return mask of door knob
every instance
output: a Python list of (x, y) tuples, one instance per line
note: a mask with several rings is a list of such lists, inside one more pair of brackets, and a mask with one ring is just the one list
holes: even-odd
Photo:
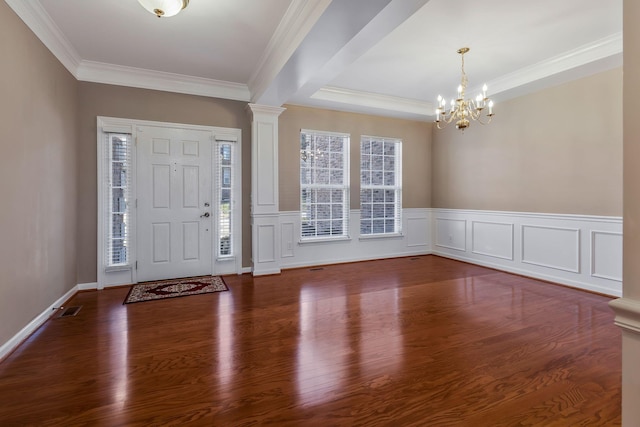
[(202, 217), (208, 218), (210, 215), (210, 213), (209, 212), (206, 212), (199, 217), (203, 218)]

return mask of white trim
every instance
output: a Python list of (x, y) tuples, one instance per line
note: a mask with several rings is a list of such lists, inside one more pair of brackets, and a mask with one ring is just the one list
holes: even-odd
[(475, 210), (465, 209), (456, 209), (434, 208), (431, 210), (446, 214), (467, 214), (493, 216), (500, 216), (524, 218), (533, 218), (537, 219), (542, 218), (554, 220), (561, 220), (584, 221), (612, 223), (622, 223), (622, 217), (612, 216), (598, 216), (590, 215), (568, 214), (546, 213), (507, 211)]
[[(403, 229), (413, 231), (410, 237), (406, 232), (401, 235), (358, 238), (353, 236), (349, 239), (300, 240), (299, 236), (301, 225), (300, 211), (280, 212), (279, 216), (280, 234), (276, 237), (279, 241), (280, 247), (286, 249), (280, 253), (279, 263), (282, 269), (379, 259), (430, 254), (431, 240), (430, 212), (428, 208), (404, 208), (402, 212)], [(353, 229), (359, 229), (360, 209), (350, 209), (349, 214), (349, 221)], [(411, 221), (411, 228), (407, 225)]]
[(608, 288), (602, 286), (586, 283), (582, 281), (566, 279), (560, 276), (536, 272), (523, 268), (517, 268), (500, 264), (467, 257), (459, 255), (434, 251), (433, 254), (443, 257), (457, 260), (506, 272), (559, 284), (575, 288), (612, 296), (617, 296), (615, 292)]
[(590, 265), (591, 263), (590, 273), (593, 277), (597, 277), (602, 278), (609, 280), (621, 282), (622, 280), (622, 276), (617, 277), (601, 274), (596, 274), (596, 246), (595, 248), (596, 241), (595, 237), (597, 234), (608, 235), (620, 236), (622, 238), (623, 235), (622, 232), (614, 232), (598, 230), (591, 230), (590, 237)]
[(250, 96), (248, 87), (244, 84), (172, 73), (137, 68), (83, 60), (77, 68), (76, 76), (79, 81), (84, 81), (130, 87), (157, 90), (162, 91), (212, 97), (249, 102)]
[(282, 270), (306, 267), (311, 267), (321, 265), (341, 264), (348, 263), (382, 259), (401, 258), (406, 257), (428, 255), (433, 253), (430, 251), (415, 250), (417, 251), (409, 251), (397, 252), (381, 257), (372, 258), (368, 257), (361, 257), (357, 256), (349, 257), (324, 258), (313, 262), (303, 262), (305, 261), (289, 263), (281, 266)]
[(98, 283), (96, 282), (91, 282), (87, 283), (77, 284), (77, 289), (78, 291), (93, 290), (97, 290), (98, 288)]
[(616, 315), (615, 318), (615, 324), (628, 331), (640, 334), (640, 301), (629, 298), (620, 298), (609, 302), (609, 306), (612, 308)]
[(76, 285), (43, 311), (11, 338), (0, 347), (0, 362), (5, 358), (41, 326), (55, 314), (56, 310), (73, 297), (78, 292), (78, 285)]
[(74, 77), (77, 77), (78, 67), (81, 61), (80, 56), (72, 45), (60, 29), (54, 22), (39, 1), (17, 0), (4, 0), (39, 39)]
[(332, 236), (326, 237), (301, 238), (297, 241), (299, 245), (310, 244), (319, 244), (337, 242), (345, 242), (353, 240), (350, 236), (340, 236), (336, 237)]
[(271, 38), (248, 82), (248, 86), (252, 95), (252, 102), (260, 97), (268, 88), (324, 12), (331, 2), (330, 0), (299, 0), (291, 3)]
[(301, 134), (304, 133), (318, 134), (322, 135), (340, 137), (349, 138), (350, 142), (351, 140), (351, 134), (347, 132), (329, 131), (316, 130), (312, 129), (302, 128), (300, 131)]
[[(514, 227), (513, 223), (498, 222), (486, 221), (479, 221), (471, 220), (471, 251), (472, 253), (486, 256), (496, 258), (504, 259), (508, 260), (513, 261), (514, 257), (513, 239)], [(482, 224), (501, 225), (510, 227), (510, 242), (511, 240), (510, 249), (511, 255), (508, 257), (489, 253), (477, 250), (474, 250), (475, 244), (475, 224)]]
[[(450, 245), (440, 244), (437, 242), (439, 241), (438, 236), (438, 227), (436, 226), (435, 229), (435, 239), (433, 243), (435, 247), (441, 247), (455, 250), (460, 251), (466, 251), (467, 245), (467, 237), (465, 232), (463, 245), (462, 247), (458, 247)], [(467, 226), (467, 219), (457, 219), (449, 218), (435, 217), (435, 222), (437, 225), (437, 221), (463, 222), (464, 226), (465, 231)]]
[[(550, 268), (576, 273), (580, 273), (580, 229), (560, 227), (544, 226), (525, 224), (521, 224), (521, 262), (524, 263)], [(542, 263), (525, 259), (525, 240), (524, 236), (525, 228), (533, 228), (575, 232), (576, 238), (576, 261), (577, 265), (573, 268), (565, 268), (561, 266)]]
[(310, 96), (313, 99), (358, 106), (370, 108), (375, 108), (383, 110), (388, 110), (425, 116), (433, 116), (433, 112), (435, 108), (433, 103), (419, 100), (354, 90), (330, 86), (325, 86)]
[[(432, 222), (434, 254), (517, 274), (549, 281), (573, 287), (618, 297), (622, 295), (622, 281), (612, 277), (599, 277), (591, 274), (596, 262), (601, 263), (607, 274), (622, 277), (622, 260), (617, 260), (618, 255), (612, 256), (610, 251), (595, 253), (590, 248), (593, 244), (590, 240), (580, 237), (590, 235), (593, 231), (616, 235), (622, 234), (622, 218), (600, 216), (555, 214), (524, 212), (488, 211), (435, 208), (430, 210)], [(436, 223), (441, 219), (468, 221), (464, 231), (473, 238), (473, 227), (467, 224), (477, 222), (486, 222), (512, 224), (513, 229), (511, 245), (513, 249), (513, 259), (494, 257), (490, 259), (484, 254), (480, 254), (471, 247), (463, 251), (458, 248), (452, 248), (446, 246), (460, 246), (463, 238), (461, 227), (445, 222)], [(562, 253), (564, 261), (560, 260), (558, 265), (550, 265), (545, 258), (532, 258), (522, 251), (526, 246), (523, 239), (525, 229), (534, 236), (527, 235), (527, 238), (534, 237), (536, 253), (543, 254), (547, 249), (552, 250), (559, 244), (563, 244), (566, 251)], [(489, 235), (487, 244), (502, 248), (500, 254), (506, 253), (508, 243), (505, 236), (493, 239)], [(565, 234), (557, 236), (534, 234), (550, 230), (565, 230), (573, 233), (570, 237)], [(436, 233), (448, 233), (454, 237), (454, 245), (447, 245), (447, 239), (439, 239)], [(575, 234), (575, 247), (572, 241)]]
[(488, 82), (487, 84), (495, 95), (505, 92), (548, 77), (604, 59), (621, 55), (623, 51), (622, 32), (619, 32), (568, 51), (556, 56), (518, 70)]
[(404, 237), (404, 233), (400, 232), (402, 233), (383, 233), (359, 235), (358, 239), (362, 240), (377, 239), (398, 238), (402, 238)]
[[(242, 183), (241, 157), (242, 135), (241, 129), (211, 126), (186, 124), (97, 116), (97, 159), (98, 163), (97, 172), (98, 187), (97, 272), (97, 289), (128, 284), (137, 283), (137, 270), (133, 267), (116, 271), (105, 272), (104, 263), (104, 238), (103, 233), (105, 225), (103, 215), (104, 209), (102, 205), (105, 197), (102, 182), (104, 175), (104, 150), (100, 150), (102, 137), (105, 129), (130, 129), (134, 146), (132, 156), (132, 191), (133, 199), (137, 199), (136, 167), (137, 163), (137, 138), (138, 126), (184, 129), (211, 132), (213, 144), (219, 141), (234, 142), (236, 150), (235, 154), (237, 165), (234, 176), (236, 183), (234, 187), (239, 195), (241, 193)], [(239, 274), (243, 271), (242, 262), (242, 202), (241, 197), (234, 197), (235, 204), (234, 209), (235, 214), (232, 220), (234, 225), (234, 270)], [(133, 206), (131, 218), (133, 228), (130, 266), (135, 266), (137, 254), (136, 240), (137, 236), (136, 229), (137, 208)], [(212, 253), (212, 273), (219, 275), (216, 255), (217, 251)]]

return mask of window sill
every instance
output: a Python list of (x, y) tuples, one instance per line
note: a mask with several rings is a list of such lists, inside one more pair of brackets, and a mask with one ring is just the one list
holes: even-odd
[(379, 234), (361, 235), (359, 236), (359, 240), (381, 239), (394, 238), (403, 238), (405, 234), (401, 233), (387, 233), (383, 234)]
[(234, 261), (236, 257), (232, 255), (233, 256), (217, 257), (216, 260), (217, 262)]
[(352, 240), (350, 236), (342, 236), (338, 237), (316, 238), (300, 239), (298, 242), (299, 245), (309, 244), (322, 243), (343, 242), (346, 241), (350, 241)]

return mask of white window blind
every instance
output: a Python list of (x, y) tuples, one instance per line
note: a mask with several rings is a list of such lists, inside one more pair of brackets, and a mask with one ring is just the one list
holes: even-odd
[(233, 256), (234, 252), (232, 234), (232, 193), (233, 185), (236, 185), (233, 181), (234, 172), (233, 168), (234, 160), (234, 143), (226, 141), (219, 141), (217, 145), (217, 165), (216, 169), (218, 174), (219, 185), (217, 209), (218, 211), (217, 217), (219, 226), (218, 239), (218, 257), (223, 258)]
[(126, 266), (130, 264), (130, 240), (132, 235), (131, 224), (131, 211), (130, 207), (131, 195), (131, 166), (132, 152), (131, 135), (123, 133), (106, 133), (107, 140), (105, 145), (107, 152), (105, 157), (108, 163), (106, 169), (108, 176), (106, 181), (109, 189), (105, 192), (107, 199), (105, 204), (107, 208), (106, 237), (107, 246), (106, 257), (106, 267)]
[(349, 146), (350, 138), (348, 134), (301, 130), (300, 159), (301, 209), (301, 240), (308, 239), (343, 238), (349, 236), (348, 224), (349, 212)]
[(402, 187), (402, 170), (401, 166), (402, 152), (401, 140), (386, 138), (366, 136), (361, 137), (361, 180), (360, 203), (361, 210), (360, 235), (372, 235), (395, 234), (401, 233), (401, 217), (402, 203), (401, 199)]

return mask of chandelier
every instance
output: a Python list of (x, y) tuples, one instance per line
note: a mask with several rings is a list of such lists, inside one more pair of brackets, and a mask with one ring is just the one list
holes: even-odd
[(457, 98), (451, 100), (449, 109), (447, 109), (446, 101), (440, 94), (437, 99), (438, 105), (436, 109), (436, 118), (435, 122), (438, 129), (443, 129), (447, 125), (455, 121), (457, 129), (465, 130), (470, 124), (470, 120), (477, 121), (483, 125), (490, 123), (493, 116), (493, 101), (487, 95), (487, 85), (483, 84), (482, 94), (478, 94), (475, 100), (471, 99), (464, 99), (468, 81), (464, 68), (464, 54), (469, 51), (469, 47), (462, 47), (456, 52), (461, 55), (462, 63), (462, 72), (461, 83), (458, 87), (457, 92)]
[(159, 18), (162, 17), (169, 17), (177, 15), (180, 11), (187, 7), (189, 3), (189, 0), (137, 0), (145, 9), (154, 14)]

